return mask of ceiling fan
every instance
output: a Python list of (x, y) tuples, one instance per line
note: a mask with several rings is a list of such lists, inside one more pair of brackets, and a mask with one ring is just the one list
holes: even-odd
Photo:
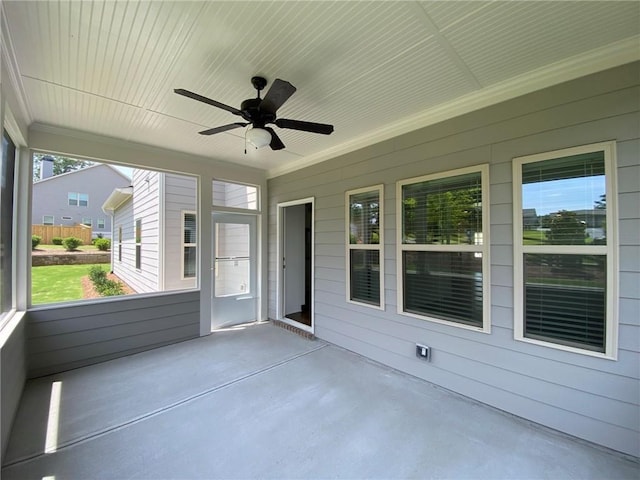
[(211, 135), (250, 125), (253, 127), (246, 132), (246, 139), (257, 148), (269, 145), (274, 150), (279, 150), (286, 147), (273, 129), (266, 125), (273, 124), (280, 128), (297, 130), (328, 135), (334, 131), (333, 125), (279, 118), (276, 115), (277, 110), (295, 93), (296, 89), (291, 83), (278, 79), (274, 81), (265, 96), (261, 99), (260, 94), (267, 84), (266, 78), (255, 76), (250, 80), (257, 92), (257, 97), (245, 100), (241, 103), (240, 110), (184, 89), (175, 89), (174, 92), (178, 94), (222, 109), (241, 117), (246, 122), (237, 122), (198, 132), (203, 135)]

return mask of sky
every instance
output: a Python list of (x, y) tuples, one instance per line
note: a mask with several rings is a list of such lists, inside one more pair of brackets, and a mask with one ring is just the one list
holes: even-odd
[(605, 192), (605, 176), (591, 176), (558, 180), (536, 183), (523, 184), (522, 199), (523, 209), (535, 208), (537, 215), (544, 215), (562, 210), (575, 211), (573, 210), (593, 209), (595, 204)]

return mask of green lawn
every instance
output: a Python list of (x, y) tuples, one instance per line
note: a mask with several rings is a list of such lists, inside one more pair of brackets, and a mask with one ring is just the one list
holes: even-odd
[[(32, 267), (32, 305), (53, 303), (76, 300), (82, 299), (82, 289), (81, 278), (88, 275), (90, 268), (95, 265), (90, 264), (83, 265), (61, 265)], [(111, 266), (108, 264), (99, 264), (107, 272)]]
[(544, 231), (530, 230), (523, 230), (523, 245), (543, 245), (547, 243), (546, 235)]

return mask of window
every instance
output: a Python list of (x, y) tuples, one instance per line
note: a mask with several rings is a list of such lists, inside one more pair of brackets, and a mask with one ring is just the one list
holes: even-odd
[(613, 182), (614, 143), (603, 143), (524, 157), (514, 159), (514, 253), (515, 279), (514, 283), (515, 335), (516, 339), (577, 352), (615, 357), (617, 330), (615, 316), (616, 294), (614, 281), (616, 277), (615, 240), (615, 190)]
[(54, 225), (54, 216), (52, 215), (44, 215), (43, 218), (43, 225)]
[(14, 176), (16, 160), (16, 146), (6, 132), (2, 135), (2, 155), (0, 169), (0, 280), (0, 319), (13, 308), (13, 263), (12, 258), (13, 246), (12, 242), (14, 213), (13, 203), (14, 191)]
[(135, 268), (139, 270), (141, 267), (141, 243), (142, 223), (142, 219), (137, 219), (135, 223)]
[(240, 184), (223, 181), (215, 180), (212, 182), (213, 198), (213, 205), (217, 207), (236, 208), (248, 210), (258, 210), (258, 188), (254, 186)]
[(122, 262), (122, 241), (123, 237), (122, 232), (122, 225), (118, 226), (118, 262)]
[(347, 252), (346, 256), (347, 288), (347, 301), (357, 303), (384, 308), (383, 264), (383, 210), (382, 206), (383, 192), (383, 185), (375, 186), (346, 192), (346, 236)]
[(489, 314), (490, 310), (488, 274), (489, 270), (488, 211), (488, 165), (484, 165), (433, 175), (400, 181), (397, 185), (398, 211), (398, 313), (485, 332), (490, 332)]
[(85, 207), (88, 206), (88, 194), (82, 193), (72, 192), (68, 192), (68, 206), (81, 206)]
[[(54, 214), (56, 234), (64, 238), (72, 235), (81, 238), (87, 246), (97, 237), (109, 238), (111, 255), (107, 262), (107, 255), (95, 260), (105, 262), (101, 268), (111, 271), (111, 278), (123, 286), (122, 295), (143, 294), (197, 288), (197, 274), (201, 267), (195, 264), (195, 248), (187, 248), (185, 277), (185, 212), (194, 214), (187, 218), (188, 229), (199, 224), (196, 212), (199, 190), (198, 177), (145, 169), (117, 166), (113, 167), (93, 161), (91, 170), (77, 168), (64, 174), (68, 186), (61, 191), (63, 205), (58, 214), (50, 208), (49, 182), (35, 182), (32, 189), (31, 216), (36, 223), (41, 223), (44, 215)], [(97, 297), (84, 282), (81, 289), (70, 287), (80, 285), (79, 279), (86, 274), (86, 269), (77, 268), (73, 273), (66, 265), (50, 265), (44, 256), (34, 256), (31, 266), (29, 306), (68, 302), (100, 302), (102, 297)], [(90, 190), (85, 186), (96, 179), (102, 188)], [(76, 166), (85, 161), (65, 157), (64, 161)], [(60, 288), (51, 289), (51, 279), (59, 280)], [(37, 160), (35, 152), (32, 175), (36, 178)], [(66, 194), (76, 206), (68, 206), (64, 203)], [(54, 161), (60, 161), (60, 157), (53, 155)], [(186, 246), (195, 247), (195, 242)]]
[(183, 212), (183, 278), (192, 278), (196, 276), (197, 256), (197, 240), (196, 217), (196, 212)]

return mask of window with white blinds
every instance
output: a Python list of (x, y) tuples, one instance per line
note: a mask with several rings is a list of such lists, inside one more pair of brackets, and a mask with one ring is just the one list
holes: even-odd
[(183, 260), (183, 278), (192, 278), (196, 276), (197, 256), (197, 243), (196, 212), (183, 212), (183, 236), (182, 240)]
[(606, 143), (574, 148), (514, 159), (514, 213), (515, 319), (515, 335), (517, 339), (578, 352), (614, 357), (616, 345), (615, 298), (615, 240), (615, 195), (612, 175), (614, 143)]
[(488, 226), (488, 165), (473, 167), (400, 181), (397, 185), (398, 211), (398, 313), (485, 332), (490, 332), (488, 273), (489, 269)]
[(379, 185), (346, 192), (346, 222), (347, 296), (347, 301), (384, 309), (383, 262), (383, 209), (382, 205), (383, 197), (383, 186)]

